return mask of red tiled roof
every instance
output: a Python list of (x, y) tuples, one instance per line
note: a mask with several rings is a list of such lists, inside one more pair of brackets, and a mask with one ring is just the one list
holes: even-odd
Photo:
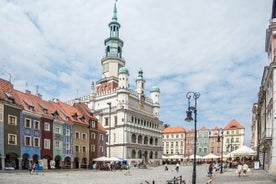
[(163, 133), (184, 133), (185, 131), (186, 130), (182, 127), (178, 127), (180, 126), (176, 127), (170, 127), (163, 129)]
[[(70, 115), (68, 116), (69, 120), (71, 120), (73, 122), (77, 122), (83, 124), (89, 125), (88, 120), (86, 119), (83, 121), (82, 121), (79, 119), (83, 116), (82, 115), (78, 109), (68, 104), (64, 103), (60, 101), (55, 102), (62, 108), (67, 115)], [(77, 115), (77, 119), (72, 118), (74, 117), (72, 116)]]
[(18, 104), (18, 101), (19, 99), (16, 93), (15, 94), (15, 90), (13, 86), (10, 82), (0, 78), (0, 100), (10, 101), (9, 100), (9, 99), (7, 95), (9, 94), (13, 96), (12, 97), (14, 98), (14, 103)]
[(200, 131), (204, 131), (207, 130), (205, 126), (203, 126), (200, 130)]
[(97, 129), (102, 132), (105, 133), (106, 131), (106, 130), (99, 121), (97, 124)]
[(234, 119), (232, 121), (228, 123), (224, 129), (226, 130), (229, 129), (244, 129), (244, 128), (239, 122)]

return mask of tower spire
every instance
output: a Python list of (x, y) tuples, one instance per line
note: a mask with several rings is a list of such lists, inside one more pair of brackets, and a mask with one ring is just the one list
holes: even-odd
[(117, 9), (116, 4), (117, 0), (115, 0), (113, 11), (113, 15), (112, 19), (113, 21), (117, 21)]

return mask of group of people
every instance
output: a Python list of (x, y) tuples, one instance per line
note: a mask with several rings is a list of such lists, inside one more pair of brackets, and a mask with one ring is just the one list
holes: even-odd
[(237, 173), (240, 178), (241, 174), (246, 175), (249, 169), (248, 165), (245, 163), (242, 164), (240, 161), (237, 167), (236, 173)]
[[(178, 162), (177, 161), (175, 168), (175, 169), (178, 174), (179, 170), (179, 166), (180, 166)], [(165, 171), (168, 171), (169, 170), (168, 167), (167, 163), (165, 163)]]

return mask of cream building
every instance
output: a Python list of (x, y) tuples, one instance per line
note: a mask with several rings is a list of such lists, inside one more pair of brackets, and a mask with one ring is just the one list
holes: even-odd
[(176, 155), (184, 157), (185, 149), (185, 129), (182, 127), (166, 127), (168, 128), (164, 128), (163, 133), (163, 155), (167, 156), (167, 157), (171, 156)]
[(81, 97), (79, 100), (86, 103), (91, 110), (99, 120), (107, 131), (108, 136), (107, 145), (107, 156), (114, 157), (122, 157), (131, 160), (138, 160), (161, 159), (162, 153), (162, 134), (163, 124), (159, 118), (159, 108), (160, 110), (159, 100), (160, 90), (156, 85), (151, 88), (149, 97), (146, 96), (145, 85), (146, 81), (142, 69), (139, 69), (137, 78), (136, 79), (136, 89), (130, 89), (129, 71), (125, 66), (126, 62), (122, 56), (123, 41), (119, 37), (120, 24), (117, 20), (117, 8), (115, 2), (112, 20), (109, 24), (110, 34), (108, 38), (104, 40), (105, 50), (105, 57), (101, 59), (102, 71), (102, 78), (96, 82), (96, 87), (93, 81), (91, 87), (91, 93), (87, 96)]

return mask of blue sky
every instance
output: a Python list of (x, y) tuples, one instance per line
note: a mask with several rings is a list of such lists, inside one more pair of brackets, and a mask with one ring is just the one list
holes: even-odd
[[(249, 145), (251, 137), (252, 105), (256, 101), (264, 66), (269, 64), (264, 48), (266, 27), (268, 27), (271, 14), (272, 0), (219, 0), (200, 0), (190, 1), (176, 0), (172, 1), (146, 0), (127, 1), (119, 0), (117, 4), (118, 12), (118, 20), (121, 25), (120, 36), (124, 42), (123, 55), (126, 61), (126, 66), (129, 70), (131, 87), (135, 89), (135, 82), (140, 66), (143, 70), (146, 81), (147, 96), (151, 87), (155, 85), (159, 86), (161, 90), (160, 99), (160, 119), (172, 126), (183, 126), (187, 129), (192, 128), (193, 124), (184, 121), (186, 114), (187, 105), (186, 92), (191, 91), (200, 92), (201, 96), (198, 100), (198, 128), (204, 126), (208, 128), (223, 127), (234, 118), (246, 127), (246, 144)], [(65, 101), (89, 94), (91, 82), (101, 78), (101, 59), (104, 55), (104, 41), (109, 35), (108, 24), (111, 20), (114, 1), (90, 0), (49, 0), (45, 1), (27, 0), (5, 0), (0, 2), (0, 77), (7, 80), (11, 79), (16, 89), (23, 91), (27, 89), (36, 94), (36, 85), (45, 100), (56, 98)]]

